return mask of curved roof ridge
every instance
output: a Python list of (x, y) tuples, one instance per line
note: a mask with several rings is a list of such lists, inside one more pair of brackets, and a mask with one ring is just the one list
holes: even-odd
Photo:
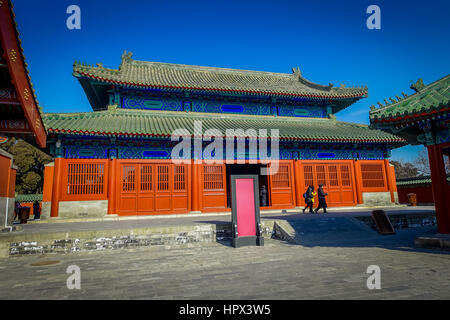
[(313, 83), (302, 76), (299, 69), (293, 69), (293, 73), (283, 73), (191, 65), (159, 62), (149, 62), (132, 59), (132, 52), (122, 54), (122, 60), (118, 69), (105, 68), (100, 62), (97, 66), (74, 62), (74, 76), (80, 79), (90, 79), (114, 85), (130, 87), (149, 87), (168, 91), (179, 90), (215, 92), (219, 94), (238, 94), (252, 96), (258, 95), (266, 97), (273, 97), (319, 99), (345, 99), (347, 105), (368, 95), (367, 87), (358, 86), (348, 87), (342, 86), (334, 88), (332, 84), (324, 85)]

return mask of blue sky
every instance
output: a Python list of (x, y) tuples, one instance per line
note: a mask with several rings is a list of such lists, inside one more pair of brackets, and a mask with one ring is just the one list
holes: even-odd
[[(72, 75), (72, 64), (76, 60), (93, 64), (101, 62), (107, 67), (118, 68), (123, 50), (133, 51), (135, 59), (142, 60), (289, 73), (293, 67), (299, 67), (304, 77), (316, 83), (325, 84), (368, 85), (369, 96), (337, 114), (338, 120), (368, 124), (369, 106), (401, 92), (412, 93), (408, 86), (420, 77), (428, 84), (448, 74), (450, 69), (449, 48), (450, 20), (447, 16), (450, 11), (450, 1), (442, 0), (416, 1), (367, 1), (361, 0), (331, 1), (267, 1), (261, 0), (253, 1), (217, 0), (201, 1), (85, 0), (45, 0), (39, 1), (13, 0), (16, 17), (25, 54), (38, 99), (45, 112), (83, 112), (92, 110), (81, 87)], [(381, 10), (381, 30), (370, 30), (366, 28), (367, 6), (377, 4)], [(81, 30), (70, 30), (66, 28), (67, 7), (74, 4), (81, 8)], [(403, 147), (392, 152), (393, 159), (414, 160), (420, 147)]]

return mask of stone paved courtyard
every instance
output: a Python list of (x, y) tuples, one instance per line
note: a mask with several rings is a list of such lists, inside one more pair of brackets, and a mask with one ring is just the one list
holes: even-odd
[[(423, 227), (398, 231), (395, 236), (381, 236), (342, 242), (333, 244), (310, 243), (306, 246), (290, 244), (277, 240), (268, 240), (265, 247), (247, 247), (236, 249), (227, 244), (218, 242), (168, 247), (160, 246), (149, 248), (68, 254), (55, 254), (14, 257), (0, 259), (0, 299), (221, 299), (450, 299), (449, 252), (417, 249), (413, 247), (414, 236), (430, 230)], [(381, 290), (368, 290), (366, 285), (367, 277), (366, 270), (369, 265), (378, 265), (381, 269)], [(65, 272), (69, 265), (78, 265), (81, 271), (81, 290), (69, 290), (65, 284), (70, 275)], [(40, 266), (30, 265), (48, 261), (59, 261), (55, 264)], [(333, 239), (338, 239), (335, 233)]]

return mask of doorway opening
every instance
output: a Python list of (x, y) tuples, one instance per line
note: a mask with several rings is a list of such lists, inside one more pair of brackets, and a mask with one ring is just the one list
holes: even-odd
[[(267, 168), (267, 165), (257, 164), (227, 164), (226, 167), (227, 191), (227, 208), (231, 208), (231, 181), (230, 176), (242, 174), (243, 175), (247, 174), (247, 175), (251, 174), (258, 175), (259, 187), (258, 185), (260, 203), (260, 207), (269, 207), (271, 204), (269, 182), (268, 175), (261, 175), (261, 168)], [(264, 187), (266, 191), (266, 196), (261, 195), (261, 191)]]

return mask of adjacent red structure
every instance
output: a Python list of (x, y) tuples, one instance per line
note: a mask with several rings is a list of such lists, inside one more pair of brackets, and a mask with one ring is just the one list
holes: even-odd
[(410, 87), (416, 92), (409, 96), (403, 93), (403, 98), (397, 96), (397, 101), (391, 98), (391, 102), (379, 108), (371, 107), (370, 116), (371, 126), (385, 131), (392, 132), (404, 138), (411, 144), (422, 144), (427, 147), (430, 166), (433, 195), (435, 206), (439, 233), (450, 234), (450, 208), (449, 204), (450, 194), (450, 186), (448, 182), (445, 163), (449, 163), (450, 149), (450, 93), (448, 89), (450, 85), (450, 74), (443, 78), (425, 86), (421, 78)]
[[(41, 148), (46, 148), (46, 132), (27, 67), (12, 9), (12, 3), (8, 0), (2, 0), (0, 4), (0, 118), (0, 142), (11, 137), (21, 138)], [(0, 157), (0, 197), (0, 228), (10, 224), (14, 209), (15, 169), (12, 156), (2, 151)]]

